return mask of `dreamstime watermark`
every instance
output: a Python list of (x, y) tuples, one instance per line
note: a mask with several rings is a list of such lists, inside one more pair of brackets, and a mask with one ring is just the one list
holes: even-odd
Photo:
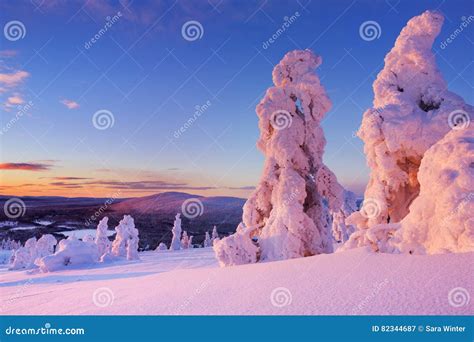
[(197, 105), (195, 106), (195, 110), (192, 116), (188, 118), (188, 119), (179, 129), (174, 132), (173, 136), (177, 139), (181, 137), (194, 123), (199, 117), (207, 111), (212, 104), (211, 101), (207, 100), (205, 104), (201, 105)]
[(293, 189), (289, 195), (286, 195), (286, 197), (283, 202), (284, 204), (288, 206), (291, 203), (296, 199), (300, 192), (296, 187), (295, 189)]
[(452, 130), (462, 130), (467, 128), (470, 124), (470, 115), (466, 111), (462, 110), (459, 109), (451, 112), (448, 117), (448, 124)]
[(106, 287), (100, 287), (95, 290), (92, 295), (92, 302), (98, 307), (102, 308), (107, 307), (113, 304), (114, 300), (114, 294), (112, 290), (110, 288)]
[(100, 206), (98, 210), (95, 211), (93, 215), (86, 219), (85, 225), (88, 227), (102, 215), (109, 207), (112, 204), (118, 199), (121, 194), (121, 190), (119, 190), (113, 194)]
[(204, 33), (204, 29), (201, 23), (195, 20), (190, 20), (183, 24), (181, 31), (182, 36), (185, 40), (190, 41), (195, 41), (202, 38)]
[(351, 310), (353, 315), (359, 314), (362, 311), (369, 305), (371, 301), (373, 301), (375, 297), (379, 294), (382, 288), (386, 286), (389, 282), (388, 279), (384, 279), (381, 283), (376, 283), (369, 294)]
[(300, 16), (300, 14), (297, 10), (294, 14), (289, 17), (287, 16), (283, 17), (284, 21), (280, 28), (279, 28), (275, 31), (271, 37), (264, 42), (262, 44), (263, 49), (268, 49), (270, 45), (274, 43), (283, 34)]
[(84, 46), (87, 50), (91, 48), (93, 44), (94, 44), (104, 35), (105, 35), (108, 30), (111, 29), (114, 24), (122, 17), (122, 14), (119, 10), (116, 14), (111, 17), (109, 16), (106, 17), (106, 22), (100, 30), (88, 41), (84, 43)]
[(276, 287), (278, 288), (273, 289), (270, 296), (270, 301), (273, 306), (281, 308), (292, 304), (292, 296), (291, 292), (288, 288), (282, 287)]
[(109, 128), (113, 127), (115, 120), (113, 113), (111, 111), (104, 109), (102, 109), (96, 112), (95, 112), (92, 118), (92, 122), (94, 127), (99, 130), (105, 130)]
[(24, 202), (24, 201), (19, 198), (10, 198), (5, 202), (4, 207), (4, 213), (7, 217), (11, 219), (15, 219), (24, 216), (26, 212), (26, 206)]
[(451, 289), (448, 294), (448, 300), (449, 304), (453, 307), (460, 307), (468, 305), (470, 301), (470, 295), (467, 289), (466, 289), (462, 287), (457, 287), (452, 289)]
[(378, 22), (370, 20), (371, 21), (366, 21), (361, 24), (359, 28), (359, 34), (362, 39), (366, 41), (372, 41), (380, 38), (382, 31), (381, 27)]
[(35, 328), (17, 328), (10, 326), (5, 329), (5, 334), (8, 335), (85, 335), (85, 328), (53, 328), (50, 323), (45, 323), (43, 327)]
[(12, 41), (16, 41), (22, 39), (26, 36), (26, 28), (24, 24), (20, 21), (16, 20), (12, 20), (5, 24), (4, 29), (4, 35), (7, 40)]
[(270, 122), (271, 126), (277, 130), (281, 130), (290, 127), (293, 119), (291, 113), (285, 110), (278, 110), (273, 112), (270, 118)]
[(192, 219), (202, 215), (204, 211), (204, 206), (202, 202), (197, 198), (189, 198), (182, 203), (181, 210), (184, 216), (190, 219)]
[(377, 200), (373, 198), (365, 198), (363, 202), (361, 207), (360, 212), (362, 216), (369, 219), (377, 217), (380, 215), (382, 208), (381, 203)]
[(474, 20), (474, 16), (470, 15), (469, 17), (465, 17), (465, 16), (461, 17), (462, 22), (461, 23), (458, 28), (457, 28), (452, 32), (448, 38), (441, 42), (440, 47), (442, 49), (444, 49), (458, 37)]
[(8, 121), (2, 128), (0, 131), (0, 136), (1, 136), (9, 131), (20, 119), (22, 117), (33, 107), (33, 103), (34, 102), (30, 101), (23, 105), (19, 105), (17, 108), (18, 110), (13, 118)]

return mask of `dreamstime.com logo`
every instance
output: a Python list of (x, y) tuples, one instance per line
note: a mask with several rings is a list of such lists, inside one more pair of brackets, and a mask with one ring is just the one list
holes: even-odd
[(26, 211), (26, 205), (22, 199), (18, 198), (11, 198), (5, 202), (4, 207), (4, 213), (7, 217), (11, 219), (15, 219), (25, 215)]
[(92, 295), (92, 302), (98, 307), (102, 308), (107, 307), (113, 304), (115, 298), (113, 292), (110, 288), (106, 287), (100, 287), (95, 290)]
[(362, 39), (366, 41), (372, 41), (380, 38), (382, 32), (381, 27), (376, 21), (365, 21), (360, 25), (359, 30), (359, 34)]
[(4, 29), (4, 35), (7, 40), (12, 41), (16, 41), (22, 39), (26, 36), (26, 28), (24, 24), (20, 21), (16, 20), (14, 20), (5, 24)]
[(99, 130), (105, 130), (114, 126), (115, 120), (113, 113), (108, 110), (104, 109), (101, 109), (94, 113), (93, 117), (92, 118), (92, 122), (94, 127)]
[(184, 39), (188, 41), (194, 41), (198, 40), (202, 38), (204, 33), (204, 29), (201, 23), (195, 20), (191, 20), (183, 24), (181, 32)]
[(279, 308), (291, 305), (292, 301), (292, 296), (291, 292), (288, 288), (282, 287), (277, 287), (271, 292), (270, 299), (272, 305)]
[(448, 300), (449, 304), (453, 307), (460, 307), (468, 305), (470, 301), (470, 295), (468, 291), (468, 290), (462, 287), (458, 287), (451, 289), (449, 293), (448, 294)]
[(202, 215), (204, 211), (204, 206), (202, 202), (197, 198), (191, 198), (186, 200), (182, 203), (181, 210), (184, 216), (188, 218), (188, 219), (192, 219)]
[(45, 323), (44, 327), (34, 328), (17, 328), (10, 326), (5, 329), (5, 334), (8, 335), (85, 335), (85, 328), (53, 328), (50, 323)]

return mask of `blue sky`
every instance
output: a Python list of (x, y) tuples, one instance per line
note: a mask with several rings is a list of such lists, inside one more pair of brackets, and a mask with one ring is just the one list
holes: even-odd
[[(202, 1), (34, 1), (2, 1), (0, 8), (1, 27), (12, 21), (20, 21), (25, 29), (24, 38), (11, 41), (4, 35), (0, 37), (0, 75), (17, 75), (19, 79), (8, 78), (0, 88), (2, 118), (0, 190), (4, 194), (33, 195), (105, 196), (118, 189), (122, 196), (135, 196), (173, 190), (210, 195), (218, 194), (245, 197), (258, 180), (263, 164), (263, 156), (255, 147), (258, 131), (255, 107), (270, 85), (273, 66), (290, 50), (309, 48), (324, 58), (318, 73), (333, 103), (333, 107), (323, 122), (327, 145), (324, 159), (343, 185), (361, 194), (368, 177), (362, 142), (353, 135), (360, 125), (363, 112), (372, 105), (372, 84), (397, 36), (408, 20), (428, 9), (437, 9), (445, 15), (445, 25), (435, 45), (438, 64), (451, 89), (473, 104), (473, 81), (474, 31), (471, 25), (443, 50), (440, 45), (473, 11), (473, 2), (469, 1)], [(380, 37), (371, 41), (363, 40), (359, 34), (359, 26), (370, 19), (380, 25)], [(182, 26), (191, 19), (202, 25), (202, 36), (193, 42), (183, 38)], [(98, 110), (107, 110), (113, 117), (113, 126), (100, 130), (93, 125), (92, 117)], [(265, 49), (262, 45), (292, 16), (297, 16), (287, 30)], [(201, 114), (177, 137), (175, 133), (205, 104)], [(20, 118), (6, 127), (17, 114), (19, 105), (29, 104)], [(113, 25), (104, 32), (99, 31), (115, 16)], [(86, 44), (98, 33), (100, 38), (86, 48)]]

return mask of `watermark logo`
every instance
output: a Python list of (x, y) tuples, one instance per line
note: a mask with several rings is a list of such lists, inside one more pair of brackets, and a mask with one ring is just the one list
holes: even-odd
[(190, 219), (192, 219), (202, 215), (204, 211), (204, 207), (202, 202), (197, 198), (191, 198), (186, 200), (182, 203), (181, 210), (184, 216)]
[(12, 198), (8, 200), (7, 200), (4, 205), (4, 212), (7, 217), (11, 219), (15, 219), (21, 217), (22, 215), (23, 217), (26, 212), (26, 206), (24, 202), (19, 198)]
[(109, 306), (113, 304), (114, 300), (114, 296), (113, 292), (110, 288), (106, 287), (100, 287), (102, 288), (98, 288), (93, 292), (92, 299), (93, 303), (98, 307), (104, 308)]
[(185, 40), (190, 41), (194, 41), (198, 40), (202, 38), (204, 33), (204, 29), (201, 23), (197, 21), (193, 20), (191, 20), (183, 24), (181, 31), (182, 36)]
[(106, 22), (100, 30), (91, 38), (86, 42), (84, 44), (84, 48), (87, 50), (91, 48), (101, 37), (105, 35), (108, 30), (111, 29), (114, 24), (122, 17), (122, 14), (119, 10), (115, 15), (106, 17)]
[(199, 117), (207, 111), (212, 104), (209, 100), (207, 102), (202, 105), (197, 105), (195, 106), (195, 110), (192, 116), (190, 116), (186, 122), (177, 130), (174, 132), (173, 136), (177, 139), (181, 137), (194, 123), (194, 122), (198, 120)]
[(381, 29), (380, 25), (375, 21), (365, 21), (360, 25), (359, 30), (359, 34), (362, 39), (366, 41), (372, 41), (380, 38), (382, 30)]
[(469, 113), (463, 110), (456, 110), (452, 112), (451, 112), (448, 117), (448, 124), (452, 130), (462, 130), (468, 127), (470, 123), (470, 118)]
[(463, 16), (461, 18), (462, 21), (460, 25), (452, 32), (448, 38), (441, 42), (440, 47), (443, 50), (459, 36), (474, 20), (474, 16), (470, 15), (469, 17)]
[(289, 289), (284, 287), (277, 287), (271, 292), (270, 299), (272, 305), (279, 308), (287, 306), (291, 304), (292, 302), (292, 295)]
[(457, 287), (452, 289), (451, 289), (449, 293), (448, 294), (448, 300), (449, 304), (453, 307), (460, 307), (468, 305), (470, 301), (470, 295), (467, 289), (461, 287)]
[(379, 216), (381, 212), (381, 205), (379, 201), (373, 198), (365, 198), (363, 202), (362, 206), (360, 210), (361, 215), (369, 219), (374, 218)]
[(262, 43), (262, 48), (266, 50), (272, 44), (288, 29), (300, 16), (300, 14), (297, 10), (293, 15), (289, 16), (290, 17), (286, 16), (283, 18), (284, 21), (280, 28), (277, 29), (269, 39)]
[(274, 112), (273, 112), (270, 118), (270, 125), (277, 130), (281, 130), (290, 127), (292, 123), (292, 116), (288, 111), (284, 110), (278, 110)]
[(92, 122), (95, 128), (101, 130), (105, 130), (111, 127), (113, 127), (115, 121), (113, 113), (108, 110), (103, 109), (94, 113), (93, 117), (92, 118)]
[(26, 36), (26, 28), (24, 24), (20, 21), (16, 20), (14, 20), (5, 24), (4, 29), (4, 35), (7, 40), (12, 41), (16, 41), (22, 39)]

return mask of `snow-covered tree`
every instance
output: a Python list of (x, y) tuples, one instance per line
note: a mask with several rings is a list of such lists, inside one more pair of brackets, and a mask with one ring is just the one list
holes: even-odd
[(34, 236), (26, 241), (24, 247), (21, 247), (14, 252), (12, 263), (9, 269), (13, 270), (20, 269), (26, 269), (34, 267), (34, 263), (37, 256), (37, 241)]
[(374, 108), (365, 111), (362, 124), (358, 134), (363, 139), (371, 175), (361, 210), (351, 215), (345, 223), (357, 225), (358, 230), (352, 235), (343, 248), (370, 246), (375, 251), (391, 252), (432, 253), (466, 251), (473, 250), (473, 238), (472, 204), (473, 183), (472, 178), (472, 129), (469, 125), (474, 109), (461, 98), (447, 89), (447, 85), (435, 63), (435, 56), (431, 50), (434, 41), (441, 29), (444, 18), (439, 12), (428, 11), (410, 20), (399, 36), (394, 47), (385, 59), (385, 67), (379, 74), (374, 84)]
[(184, 249), (188, 249), (189, 247), (189, 238), (187, 232), (188, 231), (183, 231), (182, 237), (181, 240), (181, 247)]
[(205, 236), (205, 237), (203, 245), (205, 247), (211, 247), (212, 245), (212, 243), (210, 235), (208, 231), (206, 231)]
[(217, 241), (219, 241), (219, 236), (217, 230), (217, 228), (214, 224), (211, 237), (211, 245), (214, 246), (214, 243)]
[(137, 228), (136, 230), (134, 223), (133, 218), (131, 219), (131, 223), (129, 226), (129, 238), (127, 242), (127, 260), (135, 260), (139, 259), (138, 251), (139, 245), (139, 232)]
[[(328, 210), (335, 211), (340, 208), (342, 199), (342, 188), (338, 183), (335, 176), (322, 162), (325, 140), (320, 123), (326, 112), (331, 108), (331, 103), (315, 72), (316, 68), (321, 64), (321, 58), (309, 50), (297, 51), (288, 52), (280, 63), (273, 69), (273, 81), (275, 86), (268, 89), (264, 98), (257, 107), (257, 114), (259, 118), (260, 137), (257, 145), (265, 156), (265, 165), (259, 184), (245, 204), (243, 210), (243, 224), (246, 233), (236, 240), (240, 241), (254, 237), (258, 238), (259, 254), (248, 258), (252, 260), (276, 260), (308, 256), (332, 251), (332, 236), (326, 219)], [(217, 243), (217, 250), (222, 251), (226, 238)], [(232, 251), (226, 251), (227, 261), (232, 265)], [(327, 208), (323, 203), (323, 197), (329, 202)], [(244, 244), (249, 246), (253, 242), (249, 241)]]
[(155, 250), (156, 251), (164, 251), (168, 249), (168, 248), (165, 243), (161, 242), (157, 247)]
[(192, 249), (193, 247), (194, 249), (193, 244), (193, 240), (194, 236), (192, 235), (188, 237), (190, 238), (189, 239), (188, 248)]
[(138, 231), (135, 227), (133, 218), (129, 215), (124, 215), (123, 219), (119, 223), (119, 225), (115, 228), (116, 234), (115, 239), (112, 244), (112, 254), (117, 257), (127, 257), (127, 259), (134, 259), (138, 257), (137, 251), (138, 249)]
[(111, 245), (110, 240), (109, 240), (107, 235), (108, 227), (108, 217), (104, 217), (98, 223), (96, 235), (95, 242), (98, 247), (99, 255), (101, 256), (105, 254), (106, 253), (110, 252)]
[(40, 258), (54, 253), (55, 246), (57, 245), (57, 241), (55, 237), (53, 235), (49, 234), (45, 234), (39, 239), (38, 240), (36, 244), (36, 257)]
[(182, 234), (181, 222), (180, 213), (177, 213), (175, 217), (174, 226), (173, 224), (172, 233), (173, 235), (172, 240), (170, 246), (170, 250), (180, 250), (181, 248), (181, 232)]
[(87, 265), (97, 263), (99, 259), (98, 249), (96, 243), (82, 241), (71, 235), (68, 239), (64, 239), (59, 242), (57, 250), (54, 254), (39, 258), (36, 262), (42, 272), (50, 272), (73, 266)]
[(418, 178), (420, 185), (420, 193), (410, 206), (410, 212), (401, 222), (400, 227), (394, 235), (393, 244), (402, 252), (418, 254), (431, 254), (451, 252), (474, 252), (474, 128), (470, 127), (463, 130), (453, 130), (426, 152), (421, 162)]
[(251, 237), (252, 230), (247, 228), (241, 223), (237, 228), (236, 233), (221, 240), (217, 240), (213, 248), (220, 266), (229, 266), (253, 263), (258, 262), (258, 247)]
[(355, 193), (344, 189), (344, 200), (342, 205), (340, 209), (332, 213), (332, 232), (334, 240), (338, 243), (342, 243), (346, 242), (349, 237), (354, 231), (355, 228), (351, 225), (346, 225), (345, 220), (354, 212), (358, 210)]
[(427, 150), (446, 135), (458, 121), (459, 117), (465, 115), (467, 119), (473, 113), (473, 109), (458, 96), (447, 89), (447, 84), (438, 70), (432, 48), (433, 43), (440, 32), (444, 19), (440, 12), (426, 11), (422, 15), (412, 18), (401, 32), (393, 48), (385, 58), (385, 65), (373, 84), (374, 96), (373, 107), (364, 113), (362, 124), (357, 134), (364, 142), (364, 149), (371, 172), (369, 183), (365, 191), (364, 201), (360, 211), (355, 213), (348, 219), (348, 223), (355, 225), (361, 230), (382, 223), (398, 223), (408, 214), (410, 205), (420, 192), (420, 184), (417, 176), (422, 158)]

